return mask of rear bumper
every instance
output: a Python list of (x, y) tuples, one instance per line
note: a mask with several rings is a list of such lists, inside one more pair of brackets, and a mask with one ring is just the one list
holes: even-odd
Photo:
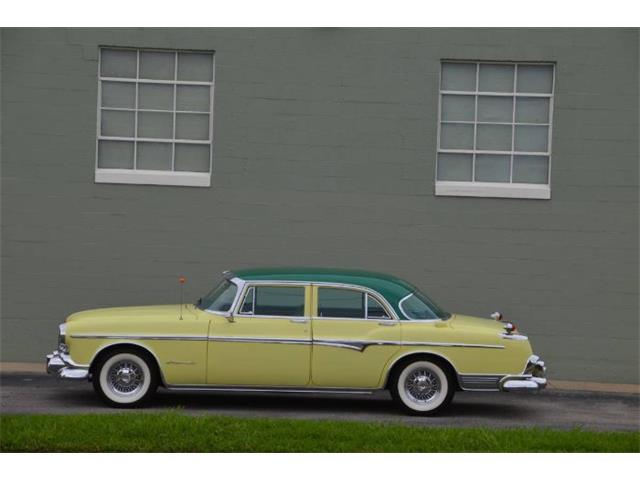
[(89, 378), (89, 368), (86, 366), (79, 365), (73, 362), (68, 354), (62, 353), (57, 350), (46, 356), (46, 365), (47, 373), (52, 374), (64, 379), (84, 380)]
[(545, 363), (536, 355), (530, 356), (523, 372), (521, 375), (511, 375), (503, 377), (499, 382), (499, 389), (506, 392), (515, 391), (538, 391), (546, 388), (547, 384)]

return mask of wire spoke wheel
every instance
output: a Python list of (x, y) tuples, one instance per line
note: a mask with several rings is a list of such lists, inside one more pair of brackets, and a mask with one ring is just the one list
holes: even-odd
[(135, 407), (141, 405), (153, 395), (158, 385), (158, 374), (154, 368), (152, 358), (144, 353), (127, 351), (123, 349), (114, 351), (111, 355), (104, 358), (97, 368), (97, 372), (93, 379), (96, 390), (109, 405), (119, 407)]
[(115, 363), (109, 370), (108, 374), (108, 384), (110, 388), (114, 393), (122, 395), (128, 395), (133, 394), (141, 387), (144, 382), (144, 374), (141, 367), (135, 362), (131, 360), (126, 360)]
[(415, 401), (421, 403), (428, 402), (434, 398), (441, 389), (441, 384), (437, 376), (432, 372), (424, 368), (418, 368), (409, 373), (405, 381), (405, 389), (408, 395)]
[(404, 410), (412, 414), (430, 415), (442, 410), (450, 403), (455, 391), (454, 387), (455, 383), (447, 372), (447, 367), (438, 362), (427, 359), (416, 359), (401, 366), (395, 373), (390, 387), (392, 395)]

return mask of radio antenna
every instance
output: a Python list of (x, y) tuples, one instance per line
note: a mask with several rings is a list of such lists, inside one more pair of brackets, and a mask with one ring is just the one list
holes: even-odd
[(186, 278), (182, 275), (179, 276), (180, 292), (180, 307), (179, 320), (183, 320), (182, 312), (183, 306), (183, 297), (184, 285), (186, 281)]

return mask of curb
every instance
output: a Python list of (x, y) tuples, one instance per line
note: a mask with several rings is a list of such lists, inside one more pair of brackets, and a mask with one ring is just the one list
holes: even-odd
[[(608, 393), (623, 393), (640, 395), (640, 385), (636, 384), (621, 384), (562, 380), (550, 380), (547, 388), (551, 390), (574, 391), (599, 392)], [(46, 374), (46, 369), (44, 363), (29, 363), (7, 362), (0, 362), (0, 373), (25, 373)]]

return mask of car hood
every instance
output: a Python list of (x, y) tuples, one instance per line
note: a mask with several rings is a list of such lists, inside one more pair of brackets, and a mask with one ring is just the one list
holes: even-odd
[[(83, 321), (94, 321), (121, 320), (125, 321), (134, 319), (140, 321), (166, 319), (178, 319), (180, 315), (180, 304), (164, 305), (141, 306), (106, 308), (95, 309), (78, 312), (71, 315), (66, 319), (66, 323), (71, 323)], [(188, 304), (183, 306), (182, 313), (183, 318), (195, 318), (197, 315), (193, 306)]]

